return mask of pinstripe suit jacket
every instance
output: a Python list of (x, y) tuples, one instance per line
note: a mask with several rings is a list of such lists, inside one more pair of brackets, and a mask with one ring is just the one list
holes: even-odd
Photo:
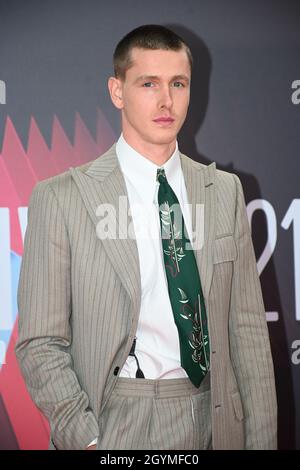
[[(31, 194), (18, 292), (19, 322), (19, 336), (15, 350), (19, 364), (31, 397), (48, 419), (51, 427), (50, 448), (67, 449), (84, 449), (101, 431), (101, 414), (116, 382), (118, 373), (128, 356), (137, 328), (140, 307), (141, 291), (138, 254), (136, 240), (132, 238), (98, 239), (96, 231), (98, 205), (106, 203), (115, 205), (117, 223), (119, 222), (118, 205), (119, 195), (128, 196), (114, 146), (94, 161), (38, 183)], [(207, 307), (211, 346), (211, 411), (214, 449), (275, 449), (277, 444), (277, 407), (272, 357), (260, 285), (241, 183), (237, 176), (217, 169), (215, 163), (205, 166), (180, 153), (182, 169), (192, 210), (192, 224), (195, 231), (195, 204), (204, 204), (204, 247), (195, 252)]]

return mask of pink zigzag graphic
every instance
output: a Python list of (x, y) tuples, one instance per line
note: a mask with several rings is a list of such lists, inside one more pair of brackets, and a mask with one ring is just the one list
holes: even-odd
[[(28, 140), (28, 147), (27, 152), (24, 148), (11, 119), (7, 117), (2, 150), (0, 154), (0, 207), (8, 207), (10, 211), (11, 250), (22, 256), (23, 244), (18, 216), (18, 207), (28, 205), (30, 195), (35, 184), (39, 181), (65, 171), (71, 166), (78, 166), (96, 158), (106, 150), (115, 140), (115, 135), (100, 109), (97, 109), (96, 140), (92, 137), (79, 113), (76, 113), (75, 122), (74, 143), (70, 142), (63, 129), (58, 118), (54, 115), (52, 131), (51, 148), (48, 147), (34, 118), (31, 118)], [(6, 355), (6, 363), (2, 367), (0, 374), (0, 391), (15, 434), (20, 448), (25, 449), (44, 449), (48, 448), (49, 432), (49, 426), (47, 421), (31, 400), (26, 388), (14, 354), (14, 348), (17, 338), (17, 323), (16, 321)]]

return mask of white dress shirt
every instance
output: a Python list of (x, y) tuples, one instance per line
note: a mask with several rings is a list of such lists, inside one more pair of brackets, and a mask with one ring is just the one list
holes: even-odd
[[(116, 146), (116, 151), (120, 166), (125, 179), (138, 250), (141, 279), (141, 304), (138, 325), (136, 335), (136, 344), (135, 353), (138, 359), (140, 367), (146, 379), (164, 379), (188, 377), (180, 362), (180, 350), (178, 332), (175, 322), (168, 292), (168, 288), (163, 257), (158, 204), (157, 199), (159, 184), (156, 180), (157, 168), (164, 168), (168, 182), (178, 198), (184, 218), (188, 234), (191, 234), (191, 222), (186, 189), (177, 144), (174, 154), (160, 167), (147, 158), (140, 154), (129, 145), (121, 134)], [(136, 359), (129, 355), (119, 375), (123, 377), (135, 378), (137, 369)]]

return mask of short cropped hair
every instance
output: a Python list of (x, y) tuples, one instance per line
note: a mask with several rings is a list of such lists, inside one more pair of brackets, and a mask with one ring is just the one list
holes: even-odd
[(151, 24), (147, 25), (143, 25), (133, 30), (124, 36), (116, 46), (113, 56), (113, 61), (115, 77), (120, 79), (125, 80), (126, 72), (133, 64), (131, 56), (131, 52), (133, 48), (136, 48), (152, 50), (167, 50), (178, 51), (183, 49), (186, 51), (191, 69), (192, 69), (193, 60), (190, 48), (182, 38), (174, 32), (164, 26)]

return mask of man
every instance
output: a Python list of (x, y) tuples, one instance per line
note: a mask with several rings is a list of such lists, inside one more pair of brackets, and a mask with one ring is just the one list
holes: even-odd
[[(192, 64), (191, 52), (186, 43), (173, 32), (161, 26), (145, 25), (132, 31), (121, 40), (114, 53), (115, 76), (109, 78), (108, 85), (112, 102), (121, 112), (122, 134), (115, 145), (94, 161), (37, 184), (31, 197), (18, 295), (19, 311), (19, 335), (16, 352), (28, 389), (34, 401), (49, 420), (51, 429), (50, 449), (276, 449), (277, 410), (273, 366), (263, 303), (241, 183), (236, 175), (217, 170), (214, 163), (208, 166), (196, 162), (179, 152), (176, 139), (188, 111)], [(131, 226), (127, 214), (131, 208)]]

